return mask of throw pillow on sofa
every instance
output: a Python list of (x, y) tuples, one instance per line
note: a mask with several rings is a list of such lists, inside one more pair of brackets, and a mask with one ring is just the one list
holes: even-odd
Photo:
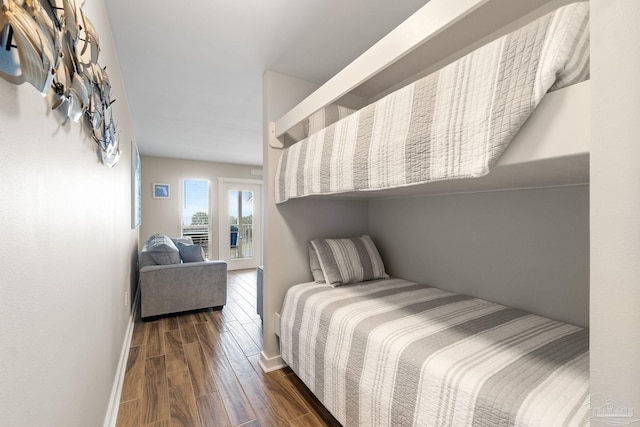
[(178, 249), (170, 238), (161, 234), (153, 234), (146, 243), (146, 250), (155, 262), (159, 265), (176, 264), (180, 264), (180, 254)]
[(177, 242), (177, 247), (181, 258), (184, 263), (196, 262), (200, 262), (205, 261), (204, 250), (200, 245), (196, 244), (186, 244), (181, 242)]
[(191, 237), (189, 236), (181, 236), (183, 237), (171, 238), (171, 239), (176, 246), (177, 246), (178, 243), (181, 242), (187, 245), (193, 245), (194, 243)]

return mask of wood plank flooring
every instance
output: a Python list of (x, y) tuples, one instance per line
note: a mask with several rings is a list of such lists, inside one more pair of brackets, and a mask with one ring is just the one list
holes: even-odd
[(206, 310), (164, 317), (148, 322), (136, 321), (129, 353), (116, 427), (151, 427), (180, 426), (189, 427), (232, 426), (336, 426), (340, 425), (317, 400), (291, 370), (287, 368), (265, 374), (258, 365), (262, 344), (262, 327), (260, 318), (256, 313), (256, 270), (242, 270), (228, 273), (228, 303), (222, 310)]

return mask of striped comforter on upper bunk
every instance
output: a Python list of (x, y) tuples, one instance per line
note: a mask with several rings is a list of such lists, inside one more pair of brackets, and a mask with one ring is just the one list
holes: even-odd
[(587, 79), (589, 71), (588, 1), (563, 7), (502, 38), (482, 47), (442, 69), (403, 88), (294, 144), (283, 151), (276, 174), (275, 191), (276, 203), (303, 196), (394, 188), (441, 180), (478, 177), (486, 175), (546, 93)]
[(490, 302), (399, 279), (386, 279), (333, 288), (325, 284), (310, 283), (293, 286), (286, 294), (281, 317), (281, 356), (334, 416), (345, 426), (475, 426), (566, 427), (587, 425), (589, 412), (587, 404), (589, 389), (588, 330)]

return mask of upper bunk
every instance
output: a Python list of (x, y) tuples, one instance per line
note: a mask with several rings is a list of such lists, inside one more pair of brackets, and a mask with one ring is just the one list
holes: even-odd
[[(302, 138), (306, 160), (300, 160), (301, 153), (296, 154), (298, 163), (309, 163), (309, 152), (322, 149), (320, 144), (300, 131), (313, 115), (334, 102), (339, 105), (360, 104), (365, 112), (377, 104), (395, 102), (404, 92), (416, 90), (415, 86), (437, 74), (443, 74), (457, 67), (468, 74), (474, 74), (463, 67), (481, 69), (495, 66), (487, 59), (503, 54), (504, 44), (490, 48), (525, 27), (531, 27), (571, 1), (559, 0), (530, 0), (526, 2), (515, 2), (511, 0), (432, 0), (417, 12), (272, 125), (270, 145), (285, 147), (284, 159), (297, 149), (296, 140)], [(563, 64), (545, 71), (557, 80), (549, 82), (549, 77), (539, 77), (546, 82), (538, 99), (523, 101), (529, 111), (506, 142), (498, 142), (506, 147), (490, 163), (490, 171), (457, 176), (436, 176), (431, 182), (393, 181), (381, 184), (370, 169), (367, 173), (375, 184), (370, 187), (345, 188), (337, 187), (328, 193), (318, 185), (311, 191), (276, 195), (278, 203), (294, 197), (337, 197), (360, 198), (394, 197), (582, 184), (588, 182), (589, 134), (589, 84), (584, 75), (562, 76), (558, 69), (570, 68)], [(586, 49), (586, 55), (575, 55), (572, 62), (588, 61), (588, 20), (584, 17), (552, 21), (542, 33), (556, 32), (565, 38), (565, 27), (578, 26), (574, 31), (576, 40), (557, 44), (560, 50)], [(287, 178), (291, 181), (319, 180), (302, 174), (315, 174), (329, 180), (342, 179), (330, 176), (330, 172), (312, 167), (291, 173), (286, 179), (282, 170), (276, 178), (276, 190)], [(504, 74), (483, 70), (485, 80), (504, 78)], [(488, 51), (480, 60), (482, 67), (467, 59), (481, 51)], [(337, 122), (344, 134), (353, 115)], [(538, 29), (525, 37), (525, 44), (540, 38)], [(521, 63), (509, 59), (499, 66), (510, 69)], [(546, 54), (538, 62), (554, 62), (555, 54)], [(588, 2), (580, 6), (560, 9), (582, 9), (588, 16)], [(335, 167), (337, 154), (333, 152), (328, 168)], [(332, 140), (335, 130), (335, 123), (327, 128)], [(529, 78), (516, 72), (509, 79)], [(454, 96), (443, 94), (440, 80), (437, 96)], [(508, 85), (498, 91), (521, 89)], [(426, 89), (427, 94), (436, 92), (433, 85)], [(394, 160), (378, 153), (385, 162)], [(386, 143), (392, 146), (397, 138), (393, 137)], [(496, 82), (486, 82), (477, 84), (481, 87)], [(405, 150), (405, 156), (409, 157), (413, 151)], [(469, 156), (484, 156), (476, 151)], [(540, 63), (534, 62), (530, 67), (538, 67)], [(555, 90), (543, 95), (550, 88)]]

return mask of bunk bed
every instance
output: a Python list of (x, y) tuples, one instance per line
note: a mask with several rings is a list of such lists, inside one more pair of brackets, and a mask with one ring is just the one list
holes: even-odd
[[(454, 55), (432, 59), (425, 71), (402, 71), (399, 62), (434, 47), (459, 31), (459, 26), (489, 15), (504, 3), (500, 0), (470, 0), (459, 11), (438, 0), (432, 0), (415, 15), (273, 125), (270, 145), (283, 147), (275, 178), (275, 202), (282, 203), (301, 197), (375, 198), (579, 184), (588, 182), (589, 139), (588, 134), (589, 85), (588, 80), (588, 3), (532, 1), (540, 8), (510, 22), (493, 22), (486, 33), (464, 32), (477, 43), (463, 37), (449, 39), (462, 46)], [(353, 243), (355, 239), (333, 239), (310, 242), (310, 264), (315, 281), (293, 286), (286, 292), (279, 329), (282, 358), (343, 425), (435, 425), (575, 426), (588, 423), (588, 330), (476, 298), (472, 298), (382, 274), (366, 276), (370, 266), (382, 263), (373, 243)], [(398, 33), (413, 39), (396, 54), (383, 58), (375, 76), (362, 67), (375, 52), (388, 52)], [(372, 87), (378, 88), (368, 105), (357, 111), (337, 108), (341, 97), (353, 90), (366, 92)], [(422, 30), (409, 31), (429, 13), (442, 13), (445, 27), (428, 22)], [(380, 90), (380, 82), (389, 72), (406, 77)], [(388, 112), (388, 120), (377, 120)]]
[[(563, 7), (521, 28), (491, 42), (354, 112), (329, 114), (334, 105), (325, 106), (291, 127), (294, 118), (312, 95), (275, 124), (275, 136), (284, 141), (305, 138), (284, 148), (277, 167), (275, 186), (276, 204), (298, 197), (378, 197), (444, 193), (587, 183), (589, 140), (587, 127), (589, 89), (588, 82), (588, 2)], [(319, 115), (328, 126), (321, 128), (312, 126)], [(324, 120), (331, 116), (340, 120)], [(307, 132), (299, 132), (302, 124)]]

